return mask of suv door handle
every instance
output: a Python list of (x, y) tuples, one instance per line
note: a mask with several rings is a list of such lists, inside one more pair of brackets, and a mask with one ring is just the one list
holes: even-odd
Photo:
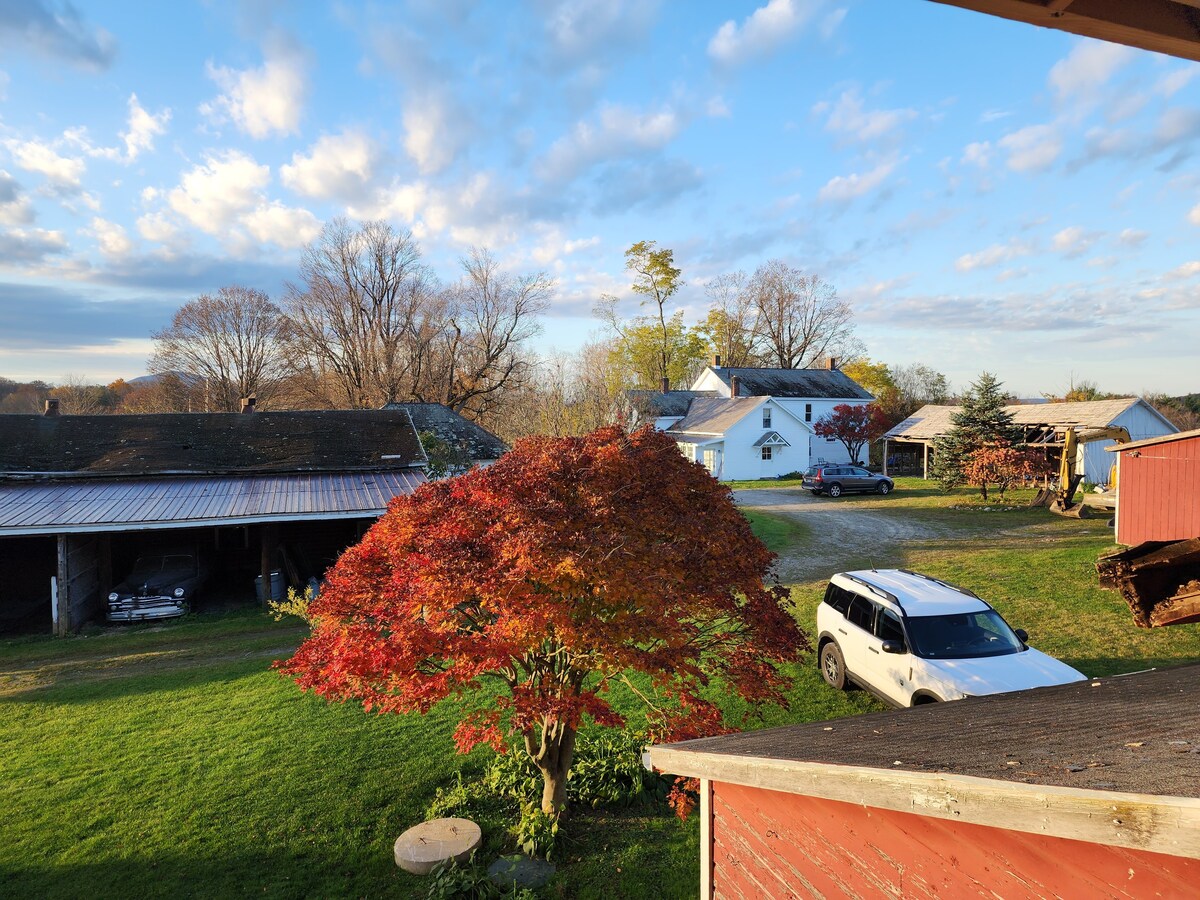
[(868, 648), (872, 653), (879, 654), (879, 650), (873, 647), (868, 647)]
[(846, 635), (849, 633), (845, 630), (840, 628), (837, 628), (838, 632), (844, 635)]

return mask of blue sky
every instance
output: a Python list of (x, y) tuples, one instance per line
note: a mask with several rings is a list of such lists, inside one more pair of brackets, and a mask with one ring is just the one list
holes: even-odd
[(913, 0), (775, 0), (740, 3), (413, 0), (403, 3), (114, 3), (0, 0), (0, 375), (106, 380), (142, 374), (150, 337), (187, 298), (235, 282), (281, 294), (305, 244), (330, 217), (386, 218), (415, 232), (431, 265), (448, 281), (468, 247), (485, 245), (516, 271), (546, 270), (559, 282), (539, 348), (572, 350), (599, 329), (589, 312), (601, 293), (628, 295), (622, 253), (631, 242), (650, 239), (672, 248), (687, 281), (679, 302), (696, 315), (707, 279), (777, 257), (822, 276), (853, 304), (860, 336), (875, 361), (932, 364), (961, 386), (987, 368), (1020, 395), (1057, 390), (1086, 378), (1111, 391), (1200, 391), (1200, 168), (1200, 65)]

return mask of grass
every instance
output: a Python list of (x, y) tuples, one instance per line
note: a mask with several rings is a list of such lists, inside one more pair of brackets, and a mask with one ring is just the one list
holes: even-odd
[[(451, 752), (456, 706), (443, 704), (425, 717), (372, 716), (351, 705), (326, 705), (268, 670), (270, 661), (286, 655), (302, 636), (300, 630), (253, 610), (130, 631), (100, 631), (68, 640), (26, 639), (0, 642), (0, 796), (5, 838), (0, 844), (0, 896), (199, 897), (422, 896), (425, 882), (399, 871), (391, 861), (391, 843), (401, 831), (420, 820), (437, 787), (481, 772), (487, 751), (460, 758)], [(992, 601), (1012, 623), (1030, 630), (1032, 643), (1093, 676), (1200, 659), (1200, 625), (1150, 631), (1136, 628), (1121, 599), (1097, 586), (1094, 559), (1112, 540), (1102, 522), (1059, 519), (1040, 509), (987, 510), (964, 495), (946, 497), (918, 479), (903, 480), (893, 497), (847, 497), (835, 502), (960, 526), (956, 541), (875, 548), (877, 565), (902, 565), (962, 583)], [(691, 898), (698, 890), (698, 826), (656, 808), (604, 811), (576, 810), (568, 826), (557, 878), (545, 896)], [(744, 729), (835, 717), (881, 708), (865, 692), (839, 693), (824, 686), (810, 661), (794, 664), (790, 708), (753, 709), (725, 699), (729, 716)], [(822, 554), (821, 533), (780, 515), (749, 511), (753, 528), (780, 553)], [(793, 586), (797, 618), (811, 628), (824, 579)], [(615, 702), (632, 712), (633, 698), (619, 695)]]

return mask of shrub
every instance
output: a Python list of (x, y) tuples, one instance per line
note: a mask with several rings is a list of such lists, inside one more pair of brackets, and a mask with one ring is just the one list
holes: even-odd
[(559, 836), (559, 815), (544, 813), (539, 804), (526, 802), (522, 804), (520, 819), (512, 831), (521, 850), (528, 856), (551, 860)]

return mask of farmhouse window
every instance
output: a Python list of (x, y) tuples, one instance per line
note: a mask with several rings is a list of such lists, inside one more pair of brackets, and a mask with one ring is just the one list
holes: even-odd
[(763, 409), (762, 415), (764, 428), (770, 428), (772, 420), (772, 411), (769, 407)]
[(805, 422), (812, 422), (812, 403), (805, 403)]
[(763, 461), (770, 461), (772, 458), (773, 448), (770, 446), (763, 446), (761, 449), (761, 457)]

